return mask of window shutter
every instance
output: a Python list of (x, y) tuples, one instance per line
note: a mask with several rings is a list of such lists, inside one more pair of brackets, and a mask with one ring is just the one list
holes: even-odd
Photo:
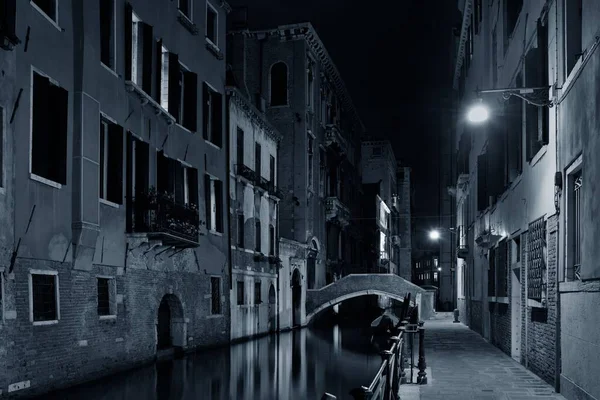
[(194, 72), (184, 71), (184, 95), (183, 126), (184, 126), (191, 131), (195, 132), (197, 129), (197, 76)]
[(223, 188), (222, 181), (218, 180), (214, 180), (215, 188), (215, 195), (216, 217), (216, 228), (217, 232), (223, 232), (223, 210), (224, 206), (223, 201)]
[(508, 176), (507, 183), (512, 183), (521, 172), (522, 146), (522, 100), (516, 97), (512, 97), (506, 102), (505, 115), (507, 120), (505, 125), (508, 144), (507, 142), (508, 170)]
[(179, 204), (185, 204), (184, 197), (184, 168), (182, 164), (176, 160), (171, 159), (172, 171), (172, 177), (173, 181), (175, 202)]
[(211, 211), (212, 207), (211, 198), (211, 178), (209, 175), (205, 175), (204, 179), (205, 199), (205, 213), (206, 225), (207, 229), (212, 230)]
[(141, 70), (143, 71), (142, 84), (142, 88), (148, 95), (152, 95), (152, 83), (153, 61), (154, 40), (153, 33), (153, 29), (151, 25), (142, 22), (143, 52), (143, 64)]
[(162, 86), (162, 73), (163, 69), (162, 60), (162, 45), (163, 43), (161, 38), (156, 41), (156, 52), (155, 56), (156, 64), (156, 76), (155, 83), (156, 81), (155, 87), (156, 86), (154, 99), (161, 105), (161, 97), (163, 89)]
[(259, 252), (261, 251), (261, 223), (259, 219), (258, 218), (255, 222), (255, 250)]
[(209, 133), (210, 125), (210, 109), (211, 95), (211, 91), (207, 84), (203, 83), (202, 101), (203, 107), (202, 111), (203, 121), (203, 137), (206, 141), (210, 139), (210, 131)]
[(168, 66), (169, 64), (168, 73), (168, 112), (173, 116), (177, 117), (180, 105), (180, 92), (179, 79), (180, 67), (178, 57), (178, 55), (174, 53), (169, 53), (168, 58)]
[(107, 177), (108, 181), (107, 194), (108, 200), (118, 204), (122, 204), (123, 193), (122, 189), (123, 185), (123, 128), (115, 124), (109, 124), (108, 155)]
[(64, 185), (67, 183), (67, 166), (68, 108), (68, 92), (64, 89), (55, 85), (50, 85), (50, 117), (51, 121), (50, 138), (50, 149), (52, 161), (49, 166), (54, 170), (51, 173), (51, 179)]
[(212, 123), (212, 130), (211, 134), (213, 143), (218, 146), (222, 146), (222, 107), (223, 107), (221, 94), (214, 91), (211, 95), (211, 101)]
[(477, 161), (477, 210), (482, 211), (486, 209), (488, 205), (487, 182), (487, 154), (485, 153), (478, 156)]
[(500, 297), (508, 297), (508, 284), (507, 275), (508, 271), (507, 264), (508, 259), (507, 254), (507, 243), (506, 238), (499, 243), (497, 254), (496, 256), (497, 262), (496, 261), (497, 277), (497, 295)]
[(34, 72), (33, 75), (33, 106), (32, 117), (33, 121), (32, 130), (32, 173), (41, 176), (46, 177), (46, 170), (50, 164), (50, 156), (51, 152), (50, 145), (50, 141), (51, 134), (48, 130), (50, 123), (50, 84), (49, 79)]
[(125, 22), (124, 26), (125, 36), (125, 80), (132, 80), (132, 44), (133, 40), (132, 23), (132, 15), (133, 11), (132, 7), (130, 3), (125, 3)]
[(188, 189), (189, 191), (189, 200), (191, 204), (198, 205), (198, 170), (195, 168), (187, 168)]
[(169, 159), (165, 156), (163, 151), (157, 152), (157, 190), (160, 195), (162, 195), (166, 192), (171, 192), (172, 190), (169, 186)]
[[(539, 86), (545, 86), (549, 85), (548, 58), (548, 27), (547, 20), (545, 26), (540, 18), (537, 23), (537, 46), (540, 51), (538, 59), (539, 67), (538, 66), (540, 80), (539, 81)], [(549, 143), (549, 111), (548, 107), (542, 107), (539, 111), (541, 121), (539, 123), (538, 140), (542, 146)]]
[(0, 8), (0, 34), (7, 36), (5, 37), (14, 38), (15, 36), (15, 31), (16, 9), (16, 0), (2, 0), (3, 5)]
[(488, 275), (488, 296), (496, 296), (496, 270), (495, 266), (496, 260), (496, 254), (497, 250), (495, 248), (491, 248), (488, 257), (489, 259), (488, 264), (489, 262)]

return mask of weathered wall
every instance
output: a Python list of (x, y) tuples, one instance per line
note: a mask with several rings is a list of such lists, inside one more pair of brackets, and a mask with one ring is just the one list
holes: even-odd
[(306, 274), (305, 251), (305, 245), (281, 237), (279, 245), (279, 256), (282, 261), (282, 265), (279, 272), (279, 325), (279, 330), (286, 330), (293, 327), (293, 307), (294, 307), (291, 287), (294, 270), (298, 269), (301, 279), (301, 289), (300, 312), (301, 325), (305, 325), (306, 315), (305, 305), (306, 301)]

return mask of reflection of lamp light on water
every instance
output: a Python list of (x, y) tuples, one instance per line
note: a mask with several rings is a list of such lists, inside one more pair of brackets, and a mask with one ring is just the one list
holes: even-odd
[(341, 332), (339, 325), (335, 324), (333, 328), (333, 343), (334, 351), (337, 353), (341, 352), (342, 337)]

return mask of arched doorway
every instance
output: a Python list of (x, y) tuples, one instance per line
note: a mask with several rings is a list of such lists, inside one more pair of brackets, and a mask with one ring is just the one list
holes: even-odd
[(273, 332), (277, 330), (277, 324), (276, 317), (277, 313), (276, 306), (277, 308), (276, 299), (276, 294), (275, 289), (273, 284), (271, 284), (269, 290), (268, 298), (269, 310), (268, 308), (269, 316), (269, 332)]
[(297, 326), (301, 325), (301, 300), (302, 290), (300, 273), (298, 269), (295, 269), (292, 276), (292, 325)]
[(319, 250), (318, 244), (315, 239), (312, 239), (309, 247), (307, 253), (307, 289), (315, 289), (317, 285), (316, 266), (316, 260)]
[(166, 294), (161, 301), (158, 310), (158, 315), (156, 328), (157, 334), (157, 350), (162, 350), (174, 347), (181, 347), (185, 346), (186, 338), (186, 325), (183, 312), (183, 307), (178, 297), (172, 294)]

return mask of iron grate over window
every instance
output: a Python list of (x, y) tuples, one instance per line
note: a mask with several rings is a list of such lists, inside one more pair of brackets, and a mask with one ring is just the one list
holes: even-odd
[(573, 242), (573, 271), (575, 279), (580, 280), (581, 278), (580, 272), (581, 266), (581, 210), (582, 176), (580, 175), (574, 180), (574, 206), (573, 231), (574, 235)]
[(527, 269), (528, 273), (528, 298), (534, 300), (541, 301), (544, 284), (544, 273), (546, 268), (544, 260), (544, 254), (546, 243), (545, 234), (546, 236), (546, 223), (542, 217), (529, 224)]
[(105, 278), (98, 278), (97, 284), (98, 296), (98, 301), (97, 310), (99, 316), (103, 316), (110, 315), (110, 283), (109, 279)]
[(54, 275), (33, 274), (32, 279), (33, 316), (34, 321), (52, 321), (57, 320), (56, 283)]

